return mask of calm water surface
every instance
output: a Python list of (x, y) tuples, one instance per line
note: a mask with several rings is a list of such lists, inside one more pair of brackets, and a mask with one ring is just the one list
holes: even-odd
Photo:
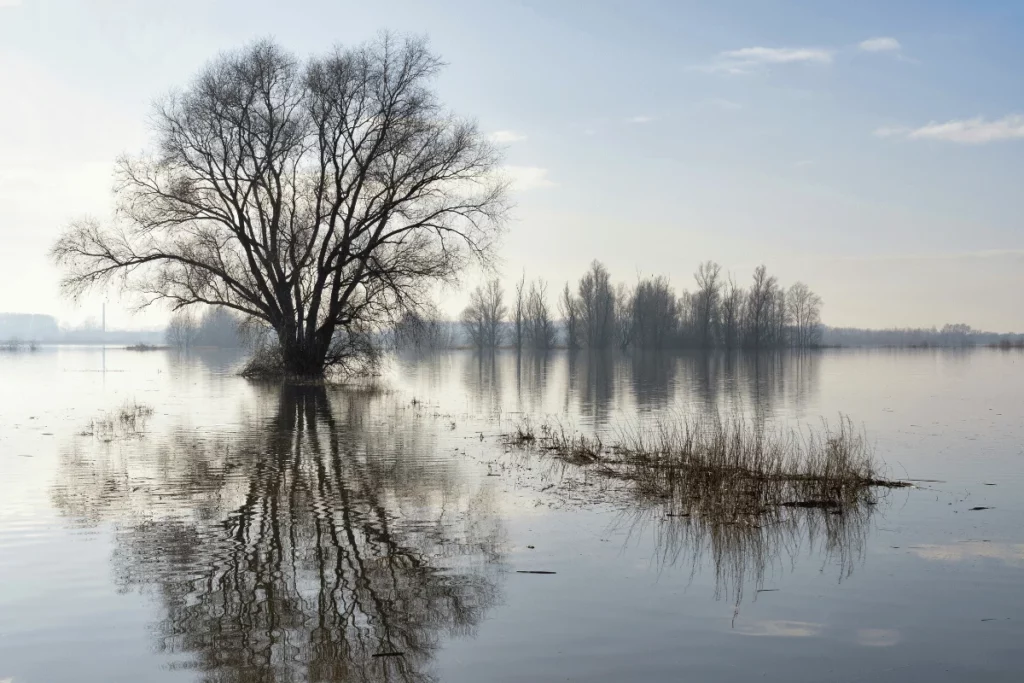
[[(0, 683), (143, 681), (279, 682), (304, 681), (1022, 681), (1024, 669), (1024, 353), (991, 351), (832, 351), (800, 356), (553, 355), (484, 359), (467, 352), (392, 359), (382, 391), (263, 386), (235, 377), (232, 354), (134, 353), (115, 349), (47, 348), (36, 353), (0, 354)], [(788, 425), (814, 424), (843, 412), (865, 427), (892, 476), (920, 480), (917, 489), (891, 491), (865, 513), (836, 516), (812, 509), (775, 526), (725, 525), (667, 516), (660, 504), (638, 499), (624, 484), (503, 446), (499, 435), (522, 416), (612, 438), (622, 425), (680, 413), (731, 414)], [(104, 421), (127, 404), (151, 406), (154, 414), (134, 426)]]

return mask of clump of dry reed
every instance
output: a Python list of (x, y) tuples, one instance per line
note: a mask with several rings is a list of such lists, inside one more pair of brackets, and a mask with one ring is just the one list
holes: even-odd
[(655, 423), (639, 423), (620, 428), (612, 445), (607, 448), (599, 438), (544, 426), (540, 438), (534, 436), (529, 421), (519, 424), (508, 442), (514, 445), (531, 445), (535, 439), (541, 447), (568, 462), (579, 465), (599, 465), (601, 470), (632, 482), (639, 494), (682, 502), (677, 514), (712, 515), (728, 519), (760, 515), (777, 507), (834, 508), (874, 502), (873, 488), (906, 485), (883, 479), (866, 434), (843, 415), (835, 426), (823, 420), (819, 429), (796, 430), (750, 423), (740, 418), (728, 419), (681, 416)]
[(513, 425), (511, 431), (503, 435), (503, 439), (506, 444), (514, 446), (526, 446), (534, 444), (537, 440), (536, 430), (531, 419), (527, 416), (516, 421)]
[(87, 428), (80, 433), (83, 436), (93, 436), (105, 442), (109, 442), (117, 438), (130, 438), (142, 436), (145, 430), (147, 420), (154, 414), (153, 408), (133, 400), (128, 400), (120, 408), (111, 413), (105, 413), (99, 417), (91, 420)]
[(698, 490), (706, 494), (729, 494), (740, 500), (747, 498), (762, 506), (829, 507), (862, 502), (872, 486), (895, 484), (881, 479), (873, 451), (864, 432), (855, 428), (849, 417), (841, 416), (836, 426), (822, 420), (820, 429), (796, 430), (749, 423), (740, 418), (728, 419), (683, 417), (646, 427), (635, 425), (622, 429), (615, 451), (640, 489), (656, 495), (669, 495), (681, 489)]

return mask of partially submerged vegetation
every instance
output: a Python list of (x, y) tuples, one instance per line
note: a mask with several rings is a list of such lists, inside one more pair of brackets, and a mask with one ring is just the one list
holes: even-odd
[(129, 400), (116, 410), (109, 413), (105, 413), (91, 421), (85, 430), (81, 432), (81, 436), (92, 436), (106, 442), (112, 441), (119, 438), (130, 438), (142, 436), (145, 431), (147, 421), (154, 413), (153, 408), (145, 404), (141, 404), (134, 400)]
[(150, 345), (143, 342), (140, 342), (133, 345), (127, 346), (124, 349), (129, 351), (144, 352), (162, 350), (167, 348), (166, 346)]
[(519, 447), (534, 445), (569, 463), (590, 467), (629, 482), (639, 495), (674, 501), (677, 514), (696, 515), (712, 514), (730, 519), (755, 518), (780, 508), (819, 508), (836, 510), (861, 503), (874, 504), (874, 488), (907, 486), (904, 482), (885, 480), (864, 431), (856, 429), (848, 417), (841, 416), (836, 426), (823, 420), (821, 428), (802, 431), (753, 424), (742, 419), (696, 418), (685, 416), (652, 424), (636, 424), (620, 429), (613, 444), (607, 445), (597, 437), (591, 437), (557, 426), (542, 425), (536, 432), (530, 420), (520, 421), (506, 437), (506, 443)]
[(34, 351), (38, 350), (38, 344), (34, 341), (25, 342), (16, 338), (12, 338), (0, 343), (0, 352), (15, 353), (25, 351)]

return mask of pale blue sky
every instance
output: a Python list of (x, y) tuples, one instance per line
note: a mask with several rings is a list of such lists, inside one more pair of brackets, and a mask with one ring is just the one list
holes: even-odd
[[(111, 163), (118, 154), (146, 146), (146, 116), (155, 97), (186, 82), (212, 55), (268, 35), (301, 55), (365, 40), (381, 29), (427, 34), (449, 66), (436, 85), (447, 103), (506, 141), (509, 172), (519, 179), (516, 213), (501, 250), (508, 281), (521, 272), (550, 279), (554, 290), (579, 275), (593, 257), (605, 261), (619, 279), (635, 280), (637, 273), (667, 274), (679, 288), (690, 285), (698, 261), (715, 258), (742, 281), (762, 261), (786, 284), (803, 279), (824, 297), (826, 323), (864, 326), (929, 325), (957, 321), (996, 330), (1024, 330), (1024, 229), (1024, 194), (1017, 189), (1024, 170), (1024, 2), (773, 2), (766, 0), (687, 2), (173, 2), (0, 0), (0, 310), (41, 311), (74, 320), (96, 310), (94, 301), (83, 311), (61, 301), (45, 253), (63, 224), (77, 215), (108, 213)], [(154, 312), (133, 323), (112, 304), (110, 317), (118, 324), (154, 324), (163, 314)], [(447, 307), (457, 311), (463, 299), (455, 293)]]

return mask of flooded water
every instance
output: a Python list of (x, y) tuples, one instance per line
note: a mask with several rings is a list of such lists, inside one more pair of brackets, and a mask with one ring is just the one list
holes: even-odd
[[(391, 359), (381, 390), (256, 385), (234, 375), (232, 354), (177, 355), (82, 348), (46, 348), (36, 353), (0, 354), (0, 680), (4, 683), (388, 681), (1021, 681), (1024, 674), (1024, 354), (1018, 352), (846, 350), (771, 356), (619, 355), (480, 358), (469, 352)], [(734, 415), (781, 424), (806, 425), (844, 413), (865, 429), (892, 477), (917, 480), (917, 487), (883, 492), (877, 504), (854, 515), (807, 509), (775, 525), (741, 525), (670, 516), (663, 504), (637, 496), (627, 483), (565, 465), (542, 452), (506, 448), (500, 434), (523, 417), (613, 439), (621, 426), (681, 413)]]

